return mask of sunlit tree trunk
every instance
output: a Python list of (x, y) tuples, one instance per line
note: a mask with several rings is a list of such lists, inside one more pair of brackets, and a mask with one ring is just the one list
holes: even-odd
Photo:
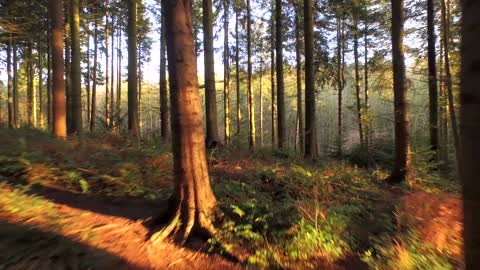
[(313, 0), (304, 0), (304, 4), (305, 50), (305, 157), (309, 159), (314, 159), (316, 156), (316, 134), (315, 136), (316, 129), (315, 120), (316, 122), (315, 95), (314, 61), (314, 44), (313, 21), (314, 20), (313, 13)]
[(443, 59), (444, 59), (443, 54), (443, 46), (444, 38), (443, 40), (443, 33), (440, 37), (439, 66), (439, 77), (440, 81), (439, 86), (439, 103), (440, 125), (439, 134), (441, 143), (439, 145), (440, 149), (439, 153), (440, 157), (441, 168), (443, 173), (448, 173), (448, 150), (449, 146), (448, 139), (448, 123), (447, 108), (448, 104), (447, 97), (445, 82), (444, 70)]
[(262, 147), (264, 142), (264, 134), (263, 136), (264, 131), (263, 118), (264, 120), (263, 111), (264, 111), (263, 106), (263, 57), (260, 61), (259, 86), (259, 111), (260, 117), (259, 122), (260, 120), (259, 131), (259, 143), (260, 147)]
[(430, 148), (434, 155), (432, 161), (437, 162), (438, 160), (438, 153), (437, 155), (438, 147), (438, 92), (437, 79), (436, 56), (436, 51), (435, 22), (435, 15), (434, 0), (427, 0), (427, 16), (428, 48), (428, 66), (429, 98), (429, 118), (430, 140)]
[(451, 124), (454, 143), (457, 163), (460, 161), (461, 151), (457, 120), (456, 111), (454, 103), (453, 88), (452, 81), (452, 77), (450, 68), (449, 47), (449, 23), (447, 19), (447, 10), (445, 0), (441, 0), (441, 15), (443, 40), (444, 60), (444, 67), (445, 71), (448, 102), (448, 110), (450, 114), (450, 122)]
[(37, 122), (39, 127), (43, 129), (43, 61), (42, 63), (43, 56), (42, 45), (39, 41), (37, 50), (38, 56), (38, 118)]
[(302, 88), (302, 74), (301, 51), (301, 46), (300, 29), (301, 27), (299, 15), (300, 11), (297, 6), (295, 14), (295, 39), (296, 49), (295, 47), (296, 55), (296, 76), (297, 98), (297, 117), (298, 125), (297, 123), (298, 137), (298, 144), (301, 154), (304, 149), (304, 134), (303, 111), (303, 106), (302, 95), (303, 97)]
[(53, 101), (52, 92), (52, 56), (51, 54), (52, 48), (50, 40), (52, 39), (52, 35), (50, 30), (48, 31), (47, 52), (47, 118), (48, 126), (49, 130), (52, 130), (53, 124), (53, 112), (52, 99)]
[(153, 235), (152, 240), (154, 244), (167, 237), (173, 235), (182, 243), (193, 233), (198, 233), (210, 236), (214, 233), (213, 227), (210, 222), (212, 211), (216, 205), (216, 200), (212, 191), (209, 179), (207, 164), (204, 131), (202, 121), (202, 114), (197, 77), (196, 56), (194, 52), (194, 43), (193, 39), (191, 6), (189, 1), (168, 0), (163, 2), (165, 14), (167, 33), (168, 68), (170, 77), (171, 111), (172, 133), (176, 135), (172, 137), (175, 189), (171, 202), (174, 202), (174, 211), (169, 225), (161, 231)]
[(71, 67), (71, 93), (72, 111), (72, 115), (71, 132), (75, 134), (79, 134), (82, 129), (82, 116), (81, 93), (81, 86), (80, 47), (80, 18), (79, 13), (80, 11), (79, 0), (71, 0), (71, 48), (72, 52)]
[(27, 89), (28, 107), (28, 125), (32, 127), (36, 127), (36, 96), (34, 84), (34, 72), (32, 46), (32, 42), (30, 40), (27, 46), (27, 56), (28, 62), (27, 71), (27, 79), (28, 85)]
[(109, 68), (109, 39), (110, 35), (109, 18), (108, 7), (109, 1), (107, 0), (105, 2), (105, 123), (107, 127), (110, 126), (110, 93), (109, 89), (110, 85)]
[(168, 140), (169, 134), (169, 127), (168, 104), (167, 82), (166, 73), (166, 36), (165, 38), (166, 33), (164, 13), (162, 9), (162, 19), (160, 41), (161, 42), (160, 49), (160, 112), (161, 136), (164, 141)]
[(71, 8), (70, 2), (73, 0), (64, 0), (64, 10), (65, 14), (64, 21), (64, 40), (65, 44), (64, 48), (65, 52), (65, 69), (64, 67), (65, 75), (66, 104), (67, 130), (68, 133), (72, 133), (72, 119), (73, 115), (72, 96), (71, 68), (71, 56), (72, 58), (71, 41), (72, 37), (71, 36), (72, 32), (71, 25)]
[[(91, 119), (91, 74), (90, 55), (90, 34), (88, 31), (87, 36), (87, 65), (86, 78), (87, 76), (86, 82), (87, 102), (87, 121), (88, 125), (90, 125)], [(90, 25), (86, 26), (89, 27), (89, 26)]]
[(213, 147), (220, 143), (218, 131), (217, 116), (216, 91), (215, 83), (214, 62), (213, 35), (212, 0), (202, 0), (203, 6), (203, 22), (204, 44), (205, 81), (205, 90), (206, 124), (206, 141), (207, 147)]
[(251, 33), (251, 26), (252, 22), (251, 17), (251, 11), (250, 0), (247, 0), (247, 95), (248, 101), (249, 123), (249, 149), (254, 151), (255, 147), (256, 139), (255, 115), (254, 96), (252, 86), (252, 64)]
[(127, 28), (128, 32), (128, 129), (131, 136), (135, 137), (139, 136), (138, 114), (137, 77), (137, 31), (136, 18), (137, 0), (128, 0), (128, 24)]
[(115, 74), (114, 61), (115, 57), (114, 56), (115, 34), (115, 30), (113, 12), (111, 14), (111, 21), (110, 25), (111, 29), (111, 39), (112, 37), (111, 46), (111, 52), (110, 50), (111, 55), (110, 60), (111, 58), (110, 67), (111, 65), (110, 72), (111, 72), (110, 79), (110, 102), (109, 106), (110, 112), (109, 116), (110, 126), (111, 128), (113, 125), (115, 120), (114, 117), (115, 100), (114, 95), (115, 82), (114, 78)]
[(369, 114), (370, 107), (369, 102), (369, 78), (368, 55), (368, 48), (369, 43), (368, 36), (368, 22), (365, 17), (364, 36), (364, 103), (365, 101), (364, 107), (364, 111), (367, 116), (366, 118), (366, 122), (364, 126), (365, 132), (365, 146), (368, 154), (369, 154), (371, 141), (371, 120)]
[(480, 182), (478, 181), (480, 173), (480, 167), (478, 161), (478, 155), (480, 152), (480, 67), (480, 53), (478, 49), (480, 46), (480, 18), (479, 14), (480, 10), (480, 2), (475, 0), (462, 0), (462, 6), (463, 14), (461, 56), (461, 91), (460, 95), (461, 105), (460, 113), (461, 131), (461, 139), (462, 147), (460, 165), (460, 173), (463, 186), (464, 232), (465, 269), (469, 270), (480, 269), (480, 216), (478, 212), (480, 208)]
[(276, 38), (275, 42), (276, 46), (276, 70), (277, 92), (277, 116), (278, 144), (278, 148), (281, 149), (285, 146), (286, 141), (285, 122), (285, 98), (284, 89), (283, 66), (283, 45), (282, 7), (282, 0), (276, 0), (275, 3)]
[(20, 124), (18, 109), (19, 111), (18, 94), (19, 96), (18, 89), (18, 68), (17, 58), (18, 60), (16, 41), (13, 41), (13, 92), (13, 96), (14, 116), (14, 125), (17, 129), (19, 126), (19, 122)]
[[(122, 83), (122, 38), (121, 31), (119, 30), (118, 40), (117, 57), (117, 70), (118, 74), (117, 79), (117, 99), (116, 103), (117, 107), (117, 116), (118, 130), (120, 133), (122, 125), (122, 124), (121, 103)], [(120, 29), (121, 29), (121, 24), (119, 28)]]
[(61, 0), (49, 0), (49, 5), (51, 17), (52, 29), (52, 73), (53, 77), (52, 81), (53, 87), (52, 86), (53, 94), (53, 135), (62, 138), (66, 137), (67, 130), (66, 127), (66, 108), (65, 91), (64, 70), (63, 47), (63, 32), (62, 28), (63, 20), (63, 5)]
[(403, 40), (404, 34), (404, 25), (405, 19), (404, 0), (391, 0), (392, 8), (392, 49), (393, 71), (394, 110), (395, 126), (395, 152), (394, 167), (391, 175), (388, 180), (390, 183), (397, 183), (408, 180), (410, 173), (410, 145), (409, 122), (407, 94), (407, 90), (405, 69), (404, 46)]
[(345, 39), (344, 33), (345, 31), (345, 21), (343, 11), (339, 11), (337, 15), (337, 70), (336, 79), (338, 95), (338, 131), (337, 146), (338, 156), (343, 156), (343, 91), (345, 87), (344, 69), (345, 43), (344, 39)]
[(224, 0), (224, 136), (225, 144), (231, 143), (230, 142), (230, 103), (229, 97), (230, 93), (230, 89), (229, 85), (230, 81), (229, 52), (229, 40), (228, 42), (229, 36), (229, 0)]

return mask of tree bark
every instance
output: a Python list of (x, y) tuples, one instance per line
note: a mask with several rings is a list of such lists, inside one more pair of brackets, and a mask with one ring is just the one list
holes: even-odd
[[(117, 82), (117, 99), (116, 103), (117, 107), (117, 120), (118, 130), (120, 133), (123, 122), (121, 102), (122, 84), (122, 37), (120, 29), (119, 32), (118, 38), (117, 59), (117, 64), (118, 68), (117, 73), (118, 71)], [(119, 28), (121, 29), (121, 24)]]
[(168, 140), (169, 134), (169, 127), (168, 104), (167, 82), (166, 75), (166, 40), (165, 15), (162, 9), (162, 19), (161, 28), (160, 43), (161, 41), (160, 50), (160, 112), (161, 136), (164, 141)]
[(114, 19), (113, 12), (111, 12), (111, 21), (110, 25), (111, 29), (111, 39), (112, 37), (111, 46), (111, 52), (110, 50), (111, 55), (110, 60), (111, 58), (110, 67), (111, 65), (110, 72), (111, 72), (110, 79), (110, 96), (109, 119), (110, 123), (109, 127), (113, 127), (115, 119), (114, 118), (115, 113), (114, 112), (115, 103), (114, 92), (115, 82), (114, 78), (115, 74), (114, 61), (114, 54), (115, 36), (115, 32)]
[(297, 98), (297, 115), (298, 123), (297, 127), (298, 133), (298, 145), (301, 153), (303, 153), (304, 147), (304, 134), (303, 111), (303, 106), (302, 95), (303, 97), (302, 88), (302, 73), (301, 52), (301, 48), (300, 27), (301, 27), (299, 15), (300, 11), (297, 6), (295, 14), (295, 39), (296, 49), (295, 47), (296, 55), (296, 76)]
[(369, 102), (369, 79), (368, 56), (368, 29), (368, 22), (366, 18), (364, 22), (365, 23), (364, 32), (364, 98), (365, 102), (364, 106), (364, 110), (367, 117), (364, 127), (365, 131), (365, 145), (367, 152), (368, 156), (370, 152), (371, 136), (371, 120), (369, 114), (370, 107)]
[(165, 229), (153, 235), (151, 240), (154, 244), (169, 236), (174, 236), (177, 241), (184, 242), (193, 232), (209, 235), (215, 232), (210, 221), (212, 212), (216, 205), (216, 201), (211, 188), (208, 173), (205, 142), (202, 120), (202, 114), (197, 77), (196, 56), (194, 52), (194, 45), (192, 29), (192, 18), (190, 1), (168, 0), (163, 2), (165, 12), (167, 35), (168, 66), (170, 75), (171, 105), (171, 119), (172, 133), (176, 135), (172, 137), (174, 168), (175, 191), (171, 201), (175, 203), (175, 209), (170, 222)]
[(313, 13), (313, 0), (304, 0), (304, 16), (305, 38), (305, 157), (308, 159), (312, 159), (316, 158), (316, 138), (315, 134), (316, 130), (315, 123), (316, 119), (315, 112), (316, 114), (315, 103), (315, 92), (314, 69), (314, 52)]
[(276, 145), (276, 104), (275, 106), (276, 101), (276, 97), (275, 88), (276, 90), (275, 81), (275, 25), (275, 17), (274, 12), (275, 8), (274, 4), (274, 0), (272, 0), (271, 9), (271, 37), (270, 41), (271, 49), (270, 47), (271, 57), (271, 78), (270, 76), (271, 84), (271, 143), (273, 149)]
[(463, 14), (462, 21), (461, 70), (461, 91), (460, 95), (461, 105), (460, 113), (461, 131), (461, 139), (462, 147), (460, 165), (460, 174), (463, 185), (464, 233), (465, 270), (480, 269), (480, 217), (477, 212), (480, 208), (480, 183), (477, 178), (480, 174), (480, 168), (478, 165), (478, 153), (480, 153), (480, 81), (480, 54), (478, 50), (480, 46), (480, 18), (478, 14), (480, 13), (480, 2), (473, 0), (465, 0), (461, 1)]
[(109, 85), (110, 81), (109, 72), (109, 38), (110, 34), (109, 23), (108, 5), (109, 1), (107, 0), (105, 2), (105, 121), (106, 127), (110, 127), (110, 92)]
[(405, 69), (404, 48), (403, 40), (404, 34), (404, 23), (405, 19), (404, 0), (392, 0), (392, 49), (393, 71), (394, 108), (395, 128), (395, 155), (394, 168), (390, 177), (388, 178), (388, 182), (395, 183), (406, 181), (410, 176), (410, 145), (409, 122), (407, 94), (407, 90)]
[(240, 134), (241, 126), (241, 117), (240, 96), (240, 76), (239, 71), (240, 73), (239, 60), (239, 11), (237, 6), (237, 10), (235, 12), (235, 28), (236, 50), (235, 54), (236, 68), (236, 111), (237, 129), (236, 134), (238, 135)]
[(38, 109), (39, 107), (38, 114), (38, 124), (40, 128), (43, 128), (43, 64), (42, 60), (43, 56), (43, 52), (41, 46), (43, 45), (39, 41), (37, 50), (38, 56)]
[(264, 130), (263, 119), (264, 119), (263, 115), (264, 111), (263, 106), (263, 57), (260, 61), (260, 70), (259, 77), (260, 75), (259, 82), (259, 111), (260, 117), (259, 122), (260, 120), (259, 133), (259, 138), (260, 142), (259, 143), (260, 147), (263, 147), (264, 139)]
[(284, 89), (283, 66), (283, 46), (282, 11), (282, 0), (276, 0), (275, 2), (276, 40), (275, 42), (276, 46), (276, 69), (277, 91), (277, 116), (278, 148), (283, 149), (285, 145), (286, 141), (285, 122), (285, 98)]
[(138, 116), (138, 112), (137, 79), (137, 33), (136, 18), (137, 0), (128, 0), (128, 24), (127, 28), (128, 32), (128, 129), (131, 136), (135, 137), (139, 136)]
[(230, 89), (229, 85), (230, 81), (229, 50), (229, 0), (224, 0), (224, 140), (226, 145), (230, 143), (231, 130), (230, 132), (230, 102), (229, 98), (230, 94)]
[(34, 63), (32, 49), (33, 51), (32, 45), (32, 41), (28, 41), (30, 42), (27, 45), (27, 53), (28, 65), (27, 69), (28, 71), (27, 75), (28, 79), (27, 78), (28, 84), (27, 96), (28, 98), (28, 125), (32, 127), (36, 127), (36, 96), (34, 84), (34, 72), (33, 61)]
[(255, 119), (255, 115), (254, 96), (252, 86), (252, 63), (251, 56), (252, 58), (251, 41), (251, 26), (252, 22), (251, 17), (251, 11), (250, 0), (247, 0), (247, 91), (248, 101), (249, 123), (249, 149), (254, 151), (256, 142)]
[(432, 161), (438, 162), (438, 116), (438, 94), (437, 77), (436, 56), (436, 52), (435, 21), (435, 15), (434, 0), (427, 0), (427, 12), (428, 54), (428, 61), (429, 103), (429, 119), (430, 141), (430, 148), (433, 153)]
[[(88, 29), (87, 32), (87, 67), (86, 78), (87, 76), (86, 82), (87, 102), (87, 121), (88, 125), (90, 125), (91, 119), (91, 83), (90, 85), (91, 79), (91, 74), (90, 55), (90, 33)], [(86, 26), (89, 27), (89, 26), (90, 25)]]
[(80, 11), (79, 0), (71, 0), (71, 48), (72, 52), (71, 67), (71, 84), (72, 117), (71, 131), (73, 134), (77, 134), (81, 133), (82, 127), (82, 116), (81, 93), (81, 86), (80, 47), (80, 18), (79, 13)]
[(53, 87), (52, 86), (53, 94), (53, 135), (60, 138), (65, 138), (67, 133), (66, 122), (66, 108), (64, 72), (63, 45), (63, 31), (62, 27), (63, 21), (63, 6), (61, 0), (49, 0), (52, 28), (52, 71), (53, 77), (52, 81)]
[(18, 69), (17, 58), (18, 60), (16, 41), (13, 41), (13, 92), (13, 96), (14, 116), (14, 124), (15, 128), (19, 128), (19, 114), (18, 112), (19, 108), (18, 95), (19, 97), (18, 88)]
[(202, 0), (203, 6), (203, 21), (204, 43), (204, 52), (205, 74), (205, 90), (206, 124), (206, 141), (207, 147), (214, 147), (220, 143), (218, 131), (217, 116), (216, 93), (214, 65), (213, 33), (212, 12), (212, 0)]
[(71, 12), (71, 8), (70, 2), (74, 0), (64, 0), (64, 10), (65, 14), (64, 18), (65, 28), (64, 37), (65, 47), (64, 45), (65, 53), (65, 69), (64, 67), (65, 75), (66, 104), (67, 129), (67, 133), (72, 133), (73, 112), (72, 95), (71, 69), (71, 65), (72, 49), (71, 51), (72, 27), (70, 22), (72, 16)]

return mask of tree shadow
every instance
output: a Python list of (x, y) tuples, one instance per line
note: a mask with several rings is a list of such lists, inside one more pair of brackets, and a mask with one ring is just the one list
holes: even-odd
[(0, 220), (0, 269), (37, 269), (41, 270), (46, 269), (116, 269), (120, 270), (133, 269), (146, 269), (146, 268), (130, 263), (104, 250), (90, 246), (51, 232), (44, 232), (29, 226), (4, 222)]

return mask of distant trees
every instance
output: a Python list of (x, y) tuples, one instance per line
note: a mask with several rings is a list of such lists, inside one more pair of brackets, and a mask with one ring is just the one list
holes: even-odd
[(138, 96), (137, 89), (138, 85), (137, 78), (137, 0), (128, 0), (128, 22), (127, 26), (128, 32), (128, 129), (131, 136), (135, 137), (139, 136), (138, 109)]

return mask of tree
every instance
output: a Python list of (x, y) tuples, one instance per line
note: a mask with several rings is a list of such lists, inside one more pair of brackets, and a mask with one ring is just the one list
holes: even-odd
[(438, 139), (438, 97), (437, 76), (436, 57), (436, 53), (435, 20), (435, 15), (434, 0), (427, 0), (427, 28), (428, 56), (428, 72), (429, 94), (429, 118), (430, 140), (430, 148), (434, 153), (433, 161), (437, 161)]
[(229, 99), (230, 91), (229, 83), (230, 83), (230, 73), (229, 58), (230, 58), (229, 47), (229, 0), (224, 0), (224, 136), (225, 144), (228, 144), (230, 141), (230, 103)]
[(155, 243), (173, 234), (178, 241), (183, 242), (193, 233), (202, 233), (210, 236), (213, 232), (213, 227), (210, 221), (212, 212), (216, 205), (216, 199), (212, 191), (209, 179), (207, 165), (205, 139), (203, 128), (199, 91), (192, 25), (191, 1), (168, 0), (162, 2), (165, 13), (169, 77), (171, 98), (171, 122), (173, 136), (172, 140), (174, 167), (175, 192), (171, 200), (174, 204), (174, 211), (170, 222), (165, 229), (152, 236), (152, 242)]
[(162, 9), (161, 19), (160, 50), (160, 106), (161, 136), (164, 141), (166, 141), (169, 135), (168, 108), (168, 95), (167, 90), (166, 67), (166, 36), (165, 38), (166, 33), (164, 13)]
[(92, 87), (91, 106), (90, 113), (91, 111), (90, 122), (90, 131), (93, 131), (95, 125), (96, 115), (96, 91), (97, 87), (98, 63), (98, 58), (97, 60), (98, 54), (98, 19), (97, 15), (98, 11), (98, 4), (97, 0), (95, 0), (94, 5), (94, 49), (93, 72), (92, 82), (93, 81)]
[(64, 71), (63, 48), (63, 33), (62, 29), (63, 19), (63, 1), (59, 0), (49, 0), (52, 28), (52, 68), (53, 78), (52, 82), (53, 86), (53, 135), (60, 138), (66, 137), (66, 109), (65, 90)]
[(255, 147), (256, 134), (255, 127), (255, 115), (254, 96), (252, 86), (252, 62), (251, 58), (252, 54), (251, 43), (251, 26), (252, 22), (251, 17), (251, 7), (250, 0), (247, 0), (247, 96), (248, 100), (249, 130), (249, 149), (254, 151)]
[(278, 140), (278, 148), (281, 149), (283, 148), (286, 142), (285, 125), (285, 98), (284, 89), (283, 66), (283, 39), (282, 10), (282, 0), (275, 0), (275, 13), (276, 33), (275, 37), (276, 51), (276, 71), (277, 93), (277, 118)]
[(296, 66), (296, 76), (297, 98), (297, 115), (298, 129), (299, 147), (301, 153), (304, 149), (304, 125), (303, 118), (302, 85), (302, 74), (301, 51), (301, 39), (300, 35), (301, 29), (300, 17), (301, 13), (300, 4), (295, 7), (295, 44)]
[(410, 145), (409, 122), (407, 94), (407, 90), (405, 69), (404, 48), (403, 40), (404, 36), (404, 23), (405, 19), (404, 0), (391, 0), (392, 7), (391, 32), (392, 45), (393, 89), (394, 93), (395, 145), (395, 154), (394, 167), (392, 173), (388, 178), (388, 182), (397, 183), (408, 180), (410, 173)]
[(239, 64), (240, 60), (239, 51), (240, 42), (239, 37), (239, 18), (240, 8), (236, 3), (235, 8), (235, 41), (236, 39), (235, 48), (235, 66), (236, 72), (235, 70), (236, 80), (236, 116), (237, 128), (236, 133), (240, 135), (241, 123), (241, 117), (240, 96), (240, 68)]
[(81, 133), (82, 125), (82, 116), (81, 93), (81, 79), (80, 56), (80, 27), (79, 4), (79, 0), (71, 0), (71, 48), (72, 52), (71, 65), (71, 75), (72, 111), (72, 115), (71, 132), (77, 134)]
[(304, 0), (304, 21), (305, 43), (305, 152), (304, 154), (306, 158), (311, 159), (316, 158), (316, 147), (315, 134), (316, 130), (315, 125), (316, 118), (315, 117), (315, 89), (314, 66), (314, 43), (313, 34), (314, 36), (313, 27), (313, 0)]
[(461, 108), (460, 112), (461, 128), (461, 138), (462, 148), (460, 166), (460, 174), (463, 185), (464, 232), (465, 269), (469, 270), (480, 269), (480, 217), (478, 213), (480, 202), (480, 183), (477, 178), (480, 174), (480, 168), (478, 165), (478, 154), (480, 151), (480, 81), (479, 70), (480, 54), (478, 50), (480, 43), (480, 18), (478, 15), (480, 11), (480, 2), (475, 0), (462, 0), (463, 20), (461, 31), (463, 36), (461, 48)]
[(360, 92), (360, 83), (359, 58), (359, 54), (358, 50), (359, 46), (359, 38), (358, 19), (359, 7), (355, 5), (353, 11), (353, 35), (354, 43), (353, 47), (354, 51), (354, 58), (355, 80), (355, 89), (356, 105), (358, 121), (359, 131), (359, 136), (361, 145), (364, 146), (365, 144), (364, 132), (363, 131), (362, 108)]
[(271, 28), (270, 35), (270, 41), (271, 49), (270, 47), (271, 57), (271, 66), (270, 70), (271, 72), (270, 76), (271, 84), (271, 142), (272, 148), (275, 148), (276, 136), (275, 132), (276, 128), (276, 112), (275, 108), (276, 108), (275, 102), (276, 98), (275, 87), (275, 35), (276, 29), (274, 12), (275, 8), (274, 4), (274, 0), (271, 0), (271, 9), (270, 30)]
[(131, 136), (136, 137), (139, 135), (138, 116), (138, 107), (137, 84), (137, 27), (136, 23), (137, 7), (137, 0), (128, 0), (128, 23), (127, 27), (128, 31), (128, 129)]
[(14, 118), (13, 97), (13, 86), (12, 65), (12, 35), (10, 34), (8, 39), (7, 48), (7, 73), (8, 79), (7, 77), (8, 82), (7, 83), (7, 94), (8, 114), (8, 126), (10, 129), (14, 128)]
[(212, 0), (202, 0), (203, 6), (203, 21), (204, 43), (205, 80), (205, 96), (206, 118), (206, 141), (207, 147), (214, 147), (220, 143), (218, 132), (217, 116), (216, 93), (215, 84), (214, 61), (213, 36)]

